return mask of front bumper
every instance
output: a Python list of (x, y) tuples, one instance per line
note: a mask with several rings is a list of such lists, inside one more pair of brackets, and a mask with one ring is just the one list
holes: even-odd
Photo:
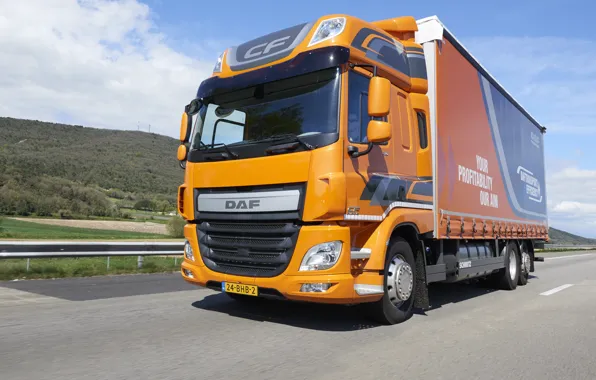
[[(286, 270), (280, 275), (273, 277), (248, 277), (219, 273), (208, 268), (204, 263), (199, 252), (195, 225), (187, 225), (185, 232), (186, 239), (192, 244), (194, 253), (194, 261), (185, 258), (181, 266), (181, 276), (189, 283), (213, 289), (221, 289), (221, 282), (231, 282), (258, 286), (262, 295), (277, 296), (290, 300), (323, 303), (332, 303), (341, 304), (371, 302), (380, 299), (383, 294), (372, 294), (360, 295), (355, 291), (355, 287), (363, 285), (382, 286), (383, 277), (378, 273), (367, 273), (355, 274), (351, 258), (350, 231), (348, 227), (333, 226), (303, 226), (300, 231), (291, 260)], [(314, 245), (335, 240), (343, 241), (342, 251), (339, 261), (334, 267), (327, 270), (303, 272), (299, 271), (300, 264), (306, 252)], [(326, 292), (301, 292), (302, 285), (311, 283), (324, 283), (333, 284)]]

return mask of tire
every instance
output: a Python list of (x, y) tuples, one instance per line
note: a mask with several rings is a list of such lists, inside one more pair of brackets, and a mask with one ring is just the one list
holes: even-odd
[[(394, 240), (386, 255), (384, 273), (384, 294), (382, 299), (374, 303), (368, 304), (366, 306), (369, 316), (374, 320), (382, 324), (392, 325), (404, 322), (412, 317), (416, 282), (416, 267), (413, 252), (408, 242), (401, 238)], [(400, 288), (395, 286), (395, 280), (397, 280), (399, 272), (403, 274), (399, 277), (405, 281), (404, 286)], [(404, 297), (408, 298), (402, 301), (398, 297)]]
[(526, 243), (522, 243), (521, 247), (520, 258), (520, 273), (518, 283), (518, 285), (522, 286), (527, 285), (530, 274), (531, 261), (531, 257)]
[(515, 290), (518, 284), (520, 275), (520, 255), (516, 244), (512, 242), (508, 242), (505, 252), (505, 257), (504, 261), (505, 267), (495, 274), (497, 287), (504, 290)]

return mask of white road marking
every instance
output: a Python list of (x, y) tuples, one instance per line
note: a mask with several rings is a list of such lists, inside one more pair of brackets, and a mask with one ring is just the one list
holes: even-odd
[(548, 258), (545, 258), (545, 260), (553, 260), (571, 258), (582, 257), (596, 255), (595, 253), (584, 253), (586, 254), (581, 254), (564, 256), (560, 256)]
[(573, 286), (573, 284), (567, 284), (560, 286), (542, 293), (539, 294), (541, 295), (548, 296), (556, 293), (563, 290)]

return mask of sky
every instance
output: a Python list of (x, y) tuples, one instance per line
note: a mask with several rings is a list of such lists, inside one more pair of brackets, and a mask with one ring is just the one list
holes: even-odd
[(596, 237), (596, 38), (592, 17), (596, 4), (589, 1), (508, 1), (480, 2), (476, 0), (450, 1), (386, 1), (366, 2), (351, 0), (303, 0), (299, 2), (229, 0), (225, 2), (185, 0), (30, 0), (24, 1), (0, 0), (0, 115), (114, 129), (140, 129), (175, 137), (178, 133), (180, 113), (195, 94), (200, 81), (208, 77), (218, 56), (225, 48), (277, 30), (333, 13), (344, 13), (370, 21), (408, 15), (418, 18), (436, 15), (524, 107), (548, 129), (545, 138), (549, 217), (551, 226), (587, 236)]

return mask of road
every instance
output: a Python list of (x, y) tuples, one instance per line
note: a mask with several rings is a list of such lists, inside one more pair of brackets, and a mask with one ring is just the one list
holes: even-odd
[(529, 284), (512, 292), (494, 291), (471, 285), (438, 285), (431, 288), (432, 309), (415, 315), (409, 322), (394, 326), (378, 326), (362, 318), (354, 308), (264, 301), (243, 306), (221, 294), (187, 285), (176, 275), (142, 275), (79, 279), (0, 282), (0, 370), (4, 379), (379, 379), (596, 379), (596, 253), (540, 262)]

